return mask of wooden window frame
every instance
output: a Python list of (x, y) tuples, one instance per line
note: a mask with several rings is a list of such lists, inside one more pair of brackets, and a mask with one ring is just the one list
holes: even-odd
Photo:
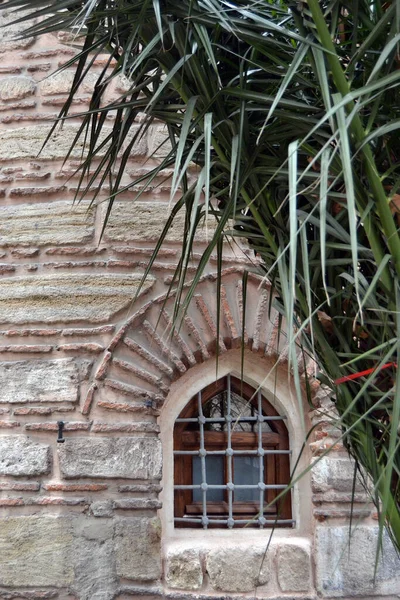
[[(266, 454), (264, 458), (264, 471), (266, 475), (265, 484), (288, 484), (290, 477), (290, 463), (288, 454)], [(174, 518), (191, 517), (200, 517), (202, 513), (202, 502), (193, 502), (193, 490), (174, 490)], [(289, 450), (289, 435), (283, 419), (267, 421), (273, 432), (263, 432), (262, 437), (264, 449)], [(189, 423), (174, 423), (174, 451), (198, 450), (200, 431), (187, 431)], [(174, 455), (174, 485), (191, 485), (193, 481), (192, 469), (193, 455)], [(264, 516), (268, 519), (292, 520), (291, 494), (287, 493), (273, 505), (264, 510)], [(258, 444), (258, 434), (250, 432), (232, 432), (232, 449), (257, 450)], [(232, 502), (234, 517), (242, 519), (254, 519), (257, 526), (256, 518), (260, 509), (259, 502)], [(257, 397), (254, 387), (230, 375), (231, 391), (252, 402), (257, 409)], [(205, 447), (214, 450), (226, 450), (227, 432), (207, 431), (204, 435)], [(202, 389), (201, 395), (202, 405), (216, 395), (227, 390), (227, 377), (224, 377)], [(222, 502), (207, 502), (207, 513), (211, 516), (226, 518), (228, 510), (226, 499)], [(178, 418), (192, 418), (198, 416), (198, 396), (196, 395), (188, 403), (181, 412)], [(280, 415), (262, 395), (262, 407), (264, 415), (278, 417)], [(282, 490), (266, 489), (265, 494), (265, 504), (271, 503)], [(196, 527), (196, 524), (180, 522), (175, 523), (175, 527)], [(209, 527), (224, 527), (218, 524), (213, 525), (211, 519)], [(225, 458), (225, 485), (227, 480)]]

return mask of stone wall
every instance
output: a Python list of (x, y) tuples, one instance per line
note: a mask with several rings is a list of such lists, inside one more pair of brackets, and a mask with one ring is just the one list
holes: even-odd
[[(374, 560), (377, 536), (376, 518), (362, 487), (357, 488), (353, 510), (355, 529), (348, 547), (353, 472), (331, 420), (332, 404), (322, 390), (317, 391), (309, 421), (317, 426), (306, 457), (318, 461), (311, 476), (296, 484), (293, 499), (297, 523), (293, 530), (274, 533), (267, 552), (269, 531), (177, 532), (170, 525), (171, 507), (167, 491), (172, 481), (171, 458), (165, 436), (177, 393), (181, 395), (215, 371), (216, 346), (220, 346), (220, 369), (230, 370), (239, 363), (242, 326), (242, 264), (248, 260), (244, 250), (226, 250), (222, 295), (221, 339), (217, 342), (215, 276), (217, 257), (213, 255), (180, 331), (171, 336), (164, 334), (172, 316), (174, 297), (165, 298), (178, 259), (183, 220), (177, 220), (135, 304), (131, 304), (169, 208), (169, 186), (160, 180), (134, 204), (135, 189), (120, 197), (102, 239), (105, 191), (94, 205), (73, 202), (78, 180), (75, 171), (84, 144), (79, 142), (66, 164), (62, 163), (80, 121), (77, 116), (57, 132), (39, 155), (40, 148), (69, 88), (72, 72), (50, 75), (75, 52), (51, 34), (38, 41), (13, 39), (20, 26), (4, 27), (0, 44), (0, 567), (0, 599), (100, 600), (167, 597), (179, 599), (247, 597), (276, 598), (397, 597), (400, 593), (399, 562), (386, 539), (383, 557), (374, 580)], [(254, 277), (249, 280), (245, 326), (245, 374), (260, 385), (269, 370), (279, 374), (277, 396), (291, 423), (293, 448), (298, 450), (301, 428), (286, 361), (285, 337), (278, 336), (278, 315), (268, 316), (269, 288)], [(135, 147), (125, 175), (124, 184), (156, 163), (164, 133), (156, 123)], [(76, 115), (87, 106), (94, 79), (89, 76), (71, 110)], [(189, 267), (192, 273), (207, 238), (206, 228), (198, 236), (198, 253)], [(58, 421), (64, 421), (64, 443), (57, 443)], [(123, 79), (116, 81), (110, 97), (124, 90)], [(320, 458), (330, 444), (336, 447), (330, 456)], [(94, 68), (102, 69), (105, 57), (97, 57)], [(7, 25), (11, 18), (3, 11), (0, 23)]]

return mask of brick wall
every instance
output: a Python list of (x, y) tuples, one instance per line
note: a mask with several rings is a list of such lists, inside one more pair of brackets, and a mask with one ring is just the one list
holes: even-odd
[[(253, 596), (269, 598), (390, 597), (400, 593), (399, 565), (390, 546), (373, 582), (374, 556), (377, 534), (373, 512), (363, 489), (357, 487), (352, 515), (358, 522), (348, 557), (346, 542), (351, 505), (352, 469), (332, 424), (333, 406), (322, 390), (317, 391), (309, 422), (317, 425), (307, 456), (317, 460), (329, 445), (335, 445), (335, 453), (321, 459), (294, 500), (302, 506), (301, 528), (285, 536), (274, 535), (267, 559), (263, 560), (269, 533), (224, 532), (222, 545), (216, 535), (178, 537), (167, 532), (162, 504), (163, 449), (159, 435), (172, 387), (184, 391), (188, 381), (214, 368), (217, 345), (215, 275), (217, 258), (213, 255), (180, 331), (171, 338), (164, 334), (172, 315), (174, 297), (165, 298), (178, 259), (183, 220), (177, 220), (135, 304), (131, 302), (169, 209), (169, 188), (165, 182), (146, 192), (137, 203), (131, 202), (137, 189), (125, 193), (116, 204), (104, 236), (100, 238), (105, 209), (105, 191), (91, 207), (88, 201), (73, 205), (78, 179), (74, 174), (84, 143), (79, 141), (66, 164), (62, 162), (78, 127), (79, 117), (72, 118), (37, 155), (71, 84), (72, 71), (51, 75), (75, 51), (54, 36), (18, 42), (13, 37), (19, 26), (7, 27), (10, 17), (3, 11), (0, 52), (0, 599), (112, 600), (131, 597), (218, 598)], [(246, 365), (259, 371), (260, 382), (277, 360), (282, 402), (296, 426), (296, 401), (292, 394), (284, 336), (278, 337), (278, 315), (268, 316), (269, 287), (250, 277), (245, 327)], [(246, 252), (226, 250), (223, 279), (220, 360), (228, 370), (240, 355), (243, 295), (241, 280)], [(156, 150), (166, 134), (156, 123), (136, 146), (125, 174), (124, 184), (152, 167), (164, 149)], [(71, 110), (76, 115), (86, 107), (95, 77), (88, 76)], [(207, 238), (206, 228), (198, 235), (198, 252), (189, 268), (193, 273)], [(125, 89), (126, 82), (119, 78), (110, 92), (110, 99)], [(64, 444), (57, 443), (58, 421), (64, 421)], [(101, 56), (94, 62), (98, 70), (105, 64)], [(172, 475), (165, 466), (163, 479)]]

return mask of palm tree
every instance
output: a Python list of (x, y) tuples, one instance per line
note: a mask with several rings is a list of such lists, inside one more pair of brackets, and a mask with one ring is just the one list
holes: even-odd
[[(60, 113), (60, 119), (67, 118), (72, 99), (97, 54), (109, 53), (109, 67), (100, 74), (80, 131), (88, 136), (88, 155), (81, 163), (80, 197), (87, 194), (94, 183), (109, 182), (110, 206), (121, 191), (121, 177), (133, 145), (154, 119), (167, 124), (172, 150), (148, 176), (137, 179), (145, 186), (167, 166), (175, 165), (171, 194), (182, 191), (170, 218), (186, 210), (186, 225), (181, 262), (174, 283), (179, 288), (184, 280), (195, 231), (207, 214), (215, 215), (217, 225), (186, 298), (178, 294), (184, 311), (213, 248), (219, 250), (228, 225), (233, 222), (232, 236), (244, 237), (262, 260), (262, 272), (272, 281), (275, 290), (274, 305), (286, 320), (293, 376), (301, 395), (296, 354), (316, 357), (320, 380), (334, 391), (345, 444), (361, 470), (367, 474), (378, 511), (381, 533), (385, 524), (400, 549), (400, 390), (399, 381), (400, 297), (400, 241), (397, 228), (400, 176), (399, 108), (400, 58), (400, 3), (377, 0), (310, 0), (290, 4), (280, 0), (35, 0), (11, 0), (4, 5), (18, 10), (35, 7), (42, 20), (25, 32), (27, 36), (66, 29), (82, 39), (83, 47), (76, 57), (76, 74), (68, 100)], [(122, 73), (130, 80), (129, 90), (116, 102), (102, 106), (109, 83)], [(104, 124), (109, 113), (115, 116), (111, 133), (104, 138)], [(134, 137), (129, 135), (138, 113), (146, 115)], [(187, 174), (193, 162), (198, 168), (197, 182), (191, 184)], [(98, 167), (94, 160), (101, 148), (105, 153)]]

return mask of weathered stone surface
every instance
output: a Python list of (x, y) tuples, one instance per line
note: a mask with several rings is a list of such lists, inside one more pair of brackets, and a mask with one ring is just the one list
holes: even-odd
[[(0, 282), (0, 322), (17, 324), (28, 323), (52, 323), (59, 322), (68, 323), (83, 320), (94, 323), (106, 321), (113, 315), (131, 303), (137, 291), (142, 275), (116, 274), (78, 274), (74, 273), (40, 276), (4, 278)], [(154, 284), (154, 278), (149, 277), (142, 287), (141, 294), (146, 291)]]
[(383, 553), (374, 581), (374, 570), (378, 539), (378, 527), (358, 526), (351, 531), (351, 540), (349, 546), (349, 526), (338, 526), (336, 527), (318, 527), (316, 533), (316, 549), (315, 556), (317, 571), (317, 588), (324, 597), (347, 597), (373, 595), (400, 594), (400, 561), (387, 535), (384, 536)]
[[(48, 445), (35, 442), (23, 436), (5, 436), (0, 438), (0, 475), (19, 476), (35, 476), (49, 473), (51, 465), (51, 458), (50, 449)], [(0, 569), (0, 579), (1, 577), (1, 567)]]
[(73, 541), (71, 519), (56, 517), (44, 517), (23, 516), (14, 518), (1, 518), (0, 523), (0, 554), (1, 558), (0, 571), (0, 586), (48, 586), (63, 587), (72, 583), (74, 575), (72, 562), (73, 556)]
[(280, 587), (283, 592), (305, 592), (309, 590), (311, 581), (311, 560), (309, 542), (299, 543), (294, 543), (288, 541), (280, 546), (277, 558), (278, 574), (278, 580)]
[(114, 546), (112, 536), (111, 523), (102, 521), (100, 524), (97, 520), (95, 524), (89, 523), (76, 531), (76, 551), (74, 557), (74, 580), (71, 588), (80, 600), (112, 600), (115, 596), (117, 585)]
[[(166, 223), (169, 212), (167, 203), (143, 202), (136, 201), (132, 202), (121, 201), (114, 203), (113, 209), (105, 231), (105, 238), (111, 241), (130, 242), (137, 241), (146, 242), (158, 240)], [(165, 240), (173, 242), (180, 242), (183, 237), (185, 213), (181, 210), (176, 216), (168, 231)], [(209, 240), (215, 227), (216, 223), (215, 219), (210, 215), (207, 232), (205, 227), (200, 227), (196, 236), (196, 241), (203, 242)]]
[(78, 398), (79, 371), (74, 359), (57, 359), (55, 360), (31, 360), (0, 363), (0, 403), (47, 402), (76, 402)]
[(158, 518), (125, 518), (117, 520), (115, 529), (116, 539), (116, 562), (117, 574), (121, 577), (128, 579), (134, 579), (144, 581), (150, 581), (158, 579), (161, 574), (161, 564), (160, 557), (161, 553), (160, 542), (161, 527)]
[(166, 581), (168, 586), (173, 589), (190, 590), (194, 590), (198, 589), (202, 586), (203, 578), (202, 566), (201, 565), (199, 551), (195, 549), (170, 549), (167, 554), (166, 561)]
[(89, 477), (122, 478), (135, 479), (161, 479), (161, 445), (158, 438), (122, 437), (124, 438), (82, 438), (68, 439), (59, 450), (61, 472), (66, 478)]
[[(26, 48), (32, 44), (34, 38), (15, 39), (34, 23), (34, 20), (10, 25), (12, 22), (16, 20), (16, 15), (12, 11), (4, 10), (0, 10), (0, 29), (1, 33), (0, 42), (0, 53), (8, 52), (13, 50)], [(29, 11), (24, 11), (18, 13), (18, 18), (29, 14)]]
[[(20, 128), (19, 129), (5, 130), (0, 132), (0, 161), (8, 161), (16, 159), (33, 158), (37, 158), (38, 154), (40, 159), (64, 159), (72, 145), (78, 129), (78, 126), (68, 124), (63, 127), (58, 129), (52, 136), (41, 152), (42, 146), (50, 129), (49, 125), (37, 125)], [(83, 136), (75, 143), (69, 158), (81, 158), (84, 145), (84, 138)], [(100, 139), (99, 144), (108, 134), (110, 129), (105, 127)], [(99, 151), (98, 155), (101, 156), (105, 149)]]
[(36, 88), (36, 82), (31, 78), (23, 76), (12, 76), (0, 80), (0, 99), (4, 100), (21, 99), (34, 93)]
[(19, 245), (30, 245), (41, 246), (49, 244), (59, 244), (82, 243), (89, 241), (94, 236), (94, 225), (95, 211), (90, 209), (87, 202), (74, 205), (72, 201), (61, 201), (48, 203), (26, 204), (2, 207), (2, 218), (0, 224), (0, 246)]
[[(354, 469), (354, 465), (349, 458), (345, 457), (341, 458), (336, 458), (328, 456), (318, 461), (313, 467), (311, 472), (312, 486), (314, 492), (323, 492), (332, 489), (345, 492), (351, 492), (353, 488)], [(361, 484), (359, 478), (357, 478), (356, 487), (356, 491), (361, 491), (364, 489)]]
[[(46, 78), (41, 82), (39, 86), (41, 94), (45, 96), (59, 94), (67, 94), (71, 89), (74, 77), (75, 71), (71, 70), (65, 70)], [(89, 73), (85, 78), (79, 89), (80, 92), (92, 93), (98, 76), (93, 73)]]
[(270, 559), (269, 554), (265, 552), (265, 548), (256, 548), (250, 545), (242, 546), (212, 549), (208, 554), (206, 561), (206, 569), (208, 573), (212, 587), (216, 590), (227, 592), (249, 592), (254, 590), (257, 586), (268, 583), (270, 576)]

